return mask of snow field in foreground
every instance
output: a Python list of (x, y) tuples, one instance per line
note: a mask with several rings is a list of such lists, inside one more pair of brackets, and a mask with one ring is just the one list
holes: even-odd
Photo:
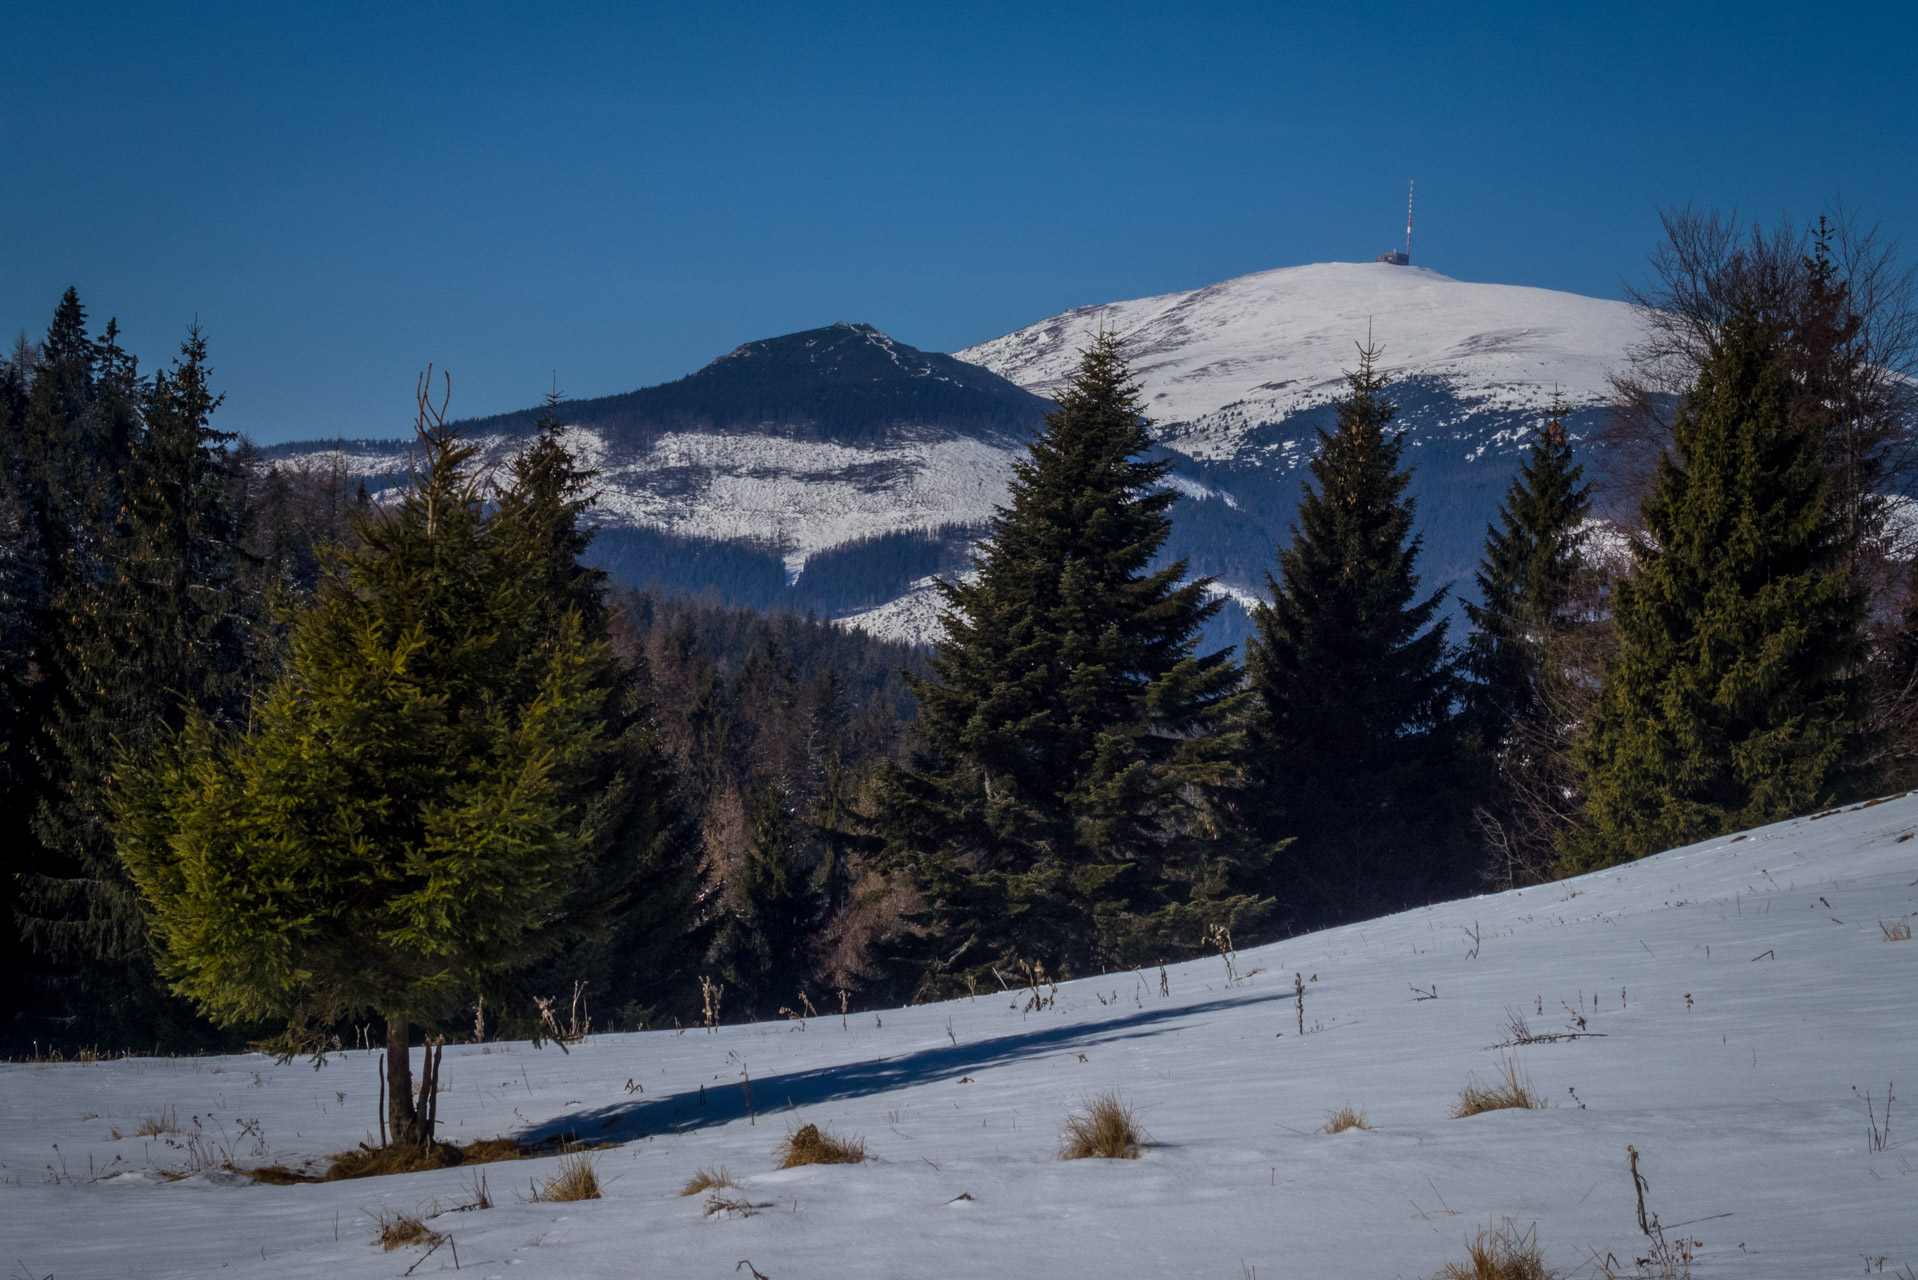
[[(1208, 1277), (1431, 1276), (1489, 1221), (1534, 1222), (1549, 1265), (1568, 1272), (1597, 1253), (1643, 1254), (1625, 1148), (1634, 1145), (1667, 1234), (1700, 1240), (1694, 1276), (1796, 1279), (1918, 1266), (1917, 1121), (1896, 1103), (1886, 1149), (1869, 1151), (1867, 1091), (1882, 1125), (1887, 1084), (1918, 1070), (1918, 941), (1887, 941), (1879, 926), (1918, 911), (1918, 797), (1708, 842), (1577, 880), (1439, 905), (1238, 953), (1234, 982), (1220, 956), (1156, 970), (1065, 983), (1043, 1010), (1016, 992), (840, 1019), (594, 1037), (569, 1053), (514, 1044), (448, 1046), (440, 1114), (449, 1140), (573, 1131), (598, 1142), (602, 1200), (555, 1204), (523, 1199), (557, 1159), (484, 1166), (496, 1207), (432, 1218), (457, 1248), (460, 1273), (479, 1277), (727, 1277), (745, 1259), (770, 1280), (840, 1277)], [(316, 1162), (371, 1135), (377, 1056), (352, 1051), (316, 1070), (255, 1056), (0, 1066), (0, 1253), (24, 1275), (41, 1276), (395, 1276), (453, 1270), (452, 1247), (384, 1253), (371, 1243), (377, 1215), (457, 1204), (474, 1167), (351, 1182), (268, 1187), (220, 1170), (167, 1181), (190, 1153), (134, 1131), (165, 1111), (242, 1165)], [(1082, 1099), (1113, 1088), (1136, 1106), (1153, 1142), (1138, 1161), (1057, 1161), (1058, 1124)], [(1461, 1085), (1496, 1072), (1514, 1011), (1537, 1033), (1592, 1033), (1512, 1050), (1548, 1107), (1448, 1118)], [(804, 1122), (866, 1137), (873, 1161), (773, 1171), (773, 1144)], [(676, 1194), (698, 1167), (728, 1166), (753, 1216), (703, 1215), (706, 1197)], [(1317, 1134), (1328, 1109), (1363, 1105), (1373, 1131)], [(1306, 980), (1301, 1037), (1293, 975)]]

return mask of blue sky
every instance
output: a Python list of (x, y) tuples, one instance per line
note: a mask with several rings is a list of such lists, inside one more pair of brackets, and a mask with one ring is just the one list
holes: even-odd
[(683, 375), (741, 342), (845, 319), (871, 322), (913, 346), (950, 351), (1077, 305), (1182, 289), (1273, 266), (1374, 256), (1402, 239), (1406, 179), (1419, 181), (1414, 261), (1459, 277), (1617, 296), (1655, 240), (1659, 206), (1692, 202), (1762, 216), (1813, 216), (1837, 193), (1918, 252), (1918, 7), (1907, 4), (1438, 5), (706, 4), (679, 5), (9, 5), (0, 22), (0, 327), (39, 334), (69, 282), (99, 322), (114, 314), (149, 366), (198, 318), (210, 335), (227, 426), (262, 440), (403, 433), (418, 368), (450, 368), (457, 415), (533, 404), (554, 378), (575, 397), (621, 391)]

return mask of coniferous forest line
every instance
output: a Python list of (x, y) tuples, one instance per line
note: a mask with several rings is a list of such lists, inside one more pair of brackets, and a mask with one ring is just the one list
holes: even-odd
[[(537, 1035), (836, 1012), (1146, 966), (1478, 890), (1538, 882), (1909, 785), (1918, 763), (1918, 611), (1900, 538), (1915, 414), (1906, 370), (1918, 335), (1910, 273), (1851, 223), (1753, 231), (1691, 212), (1672, 215), (1641, 301), (1656, 319), (1620, 383), (1617, 421), (1586, 441), (1543, 416), (1497, 513), (1456, 634), (1446, 590), (1420, 582), (1417, 514), (1377, 348), (1361, 347), (1243, 652), (1200, 652), (1197, 636), (1219, 603), (1180, 563), (1154, 567), (1177, 512), (1118, 335), (1098, 338), (1022, 463), (968, 577), (946, 584), (947, 636), (927, 654), (789, 614), (760, 614), (622, 589), (588, 566), (594, 478), (564, 448), (559, 401), (509, 468), (483, 473), (430, 379), (417, 395), (421, 467), (398, 499), (375, 504), (340, 473), (274, 466), (220, 428), (208, 337), (191, 329), (171, 362), (149, 374), (68, 290), (39, 343), (20, 342), (0, 367), (0, 816), (7, 1052), (197, 1050), (253, 1042), (290, 1054), (357, 1039)], [(420, 1134), (404, 1053), (391, 1055), (394, 1135)], [(1594, 524), (1595, 485), (1624, 521)]]

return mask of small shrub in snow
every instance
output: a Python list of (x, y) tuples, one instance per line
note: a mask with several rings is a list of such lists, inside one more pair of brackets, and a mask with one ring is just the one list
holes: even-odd
[(808, 1124), (787, 1135), (776, 1149), (777, 1167), (782, 1169), (814, 1164), (833, 1164), (860, 1163), (868, 1158), (863, 1138), (858, 1136), (843, 1140), (829, 1131), (822, 1131), (816, 1125)]
[(1322, 1132), (1326, 1134), (1335, 1134), (1354, 1129), (1370, 1131), (1371, 1127), (1368, 1122), (1365, 1109), (1361, 1107), (1356, 1110), (1348, 1103), (1340, 1109), (1329, 1111)]
[(179, 1134), (181, 1130), (175, 1110), (172, 1106), (168, 1106), (157, 1115), (143, 1117), (135, 1132), (135, 1137), (156, 1137), (168, 1135)]
[(1059, 1158), (1066, 1160), (1089, 1158), (1136, 1159), (1146, 1136), (1137, 1125), (1132, 1107), (1114, 1090), (1086, 1100), (1083, 1111), (1071, 1113), (1062, 1125)]
[(1558, 1274), (1545, 1267), (1536, 1236), (1536, 1223), (1521, 1234), (1509, 1218), (1500, 1225), (1480, 1231), (1476, 1239), (1467, 1245), (1468, 1263), (1449, 1263), (1436, 1275), (1435, 1280), (1553, 1280)]
[(396, 1213), (391, 1216), (382, 1215), (376, 1219), (377, 1227), (375, 1242), (387, 1251), (418, 1245), (435, 1245), (441, 1240), (440, 1234), (427, 1226), (421, 1218), (408, 1214)]
[(1879, 925), (1886, 941), (1895, 941), (1908, 940), (1912, 938), (1912, 927), (1909, 921), (1903, 921), (1891, 922), (1881, 921)]
[(585, 1152), (575, 1152), (561, 1158), (555, 1175), (545, 1181), (535, 1197), (538, 1201), (557, 1202), (577, 1201), (601, 1198), (601, 1191), (593, 1157)]
[(1454, 1118), (1462, 1118), (1500, 1109), (1537, 1109), (1545, 1106), (1515, 1058), (1503, 1058), (1498, 1075), (1490, 1083), (1480, 1081), (1474, 1073), (1461, 1093), (1451, 1113)]

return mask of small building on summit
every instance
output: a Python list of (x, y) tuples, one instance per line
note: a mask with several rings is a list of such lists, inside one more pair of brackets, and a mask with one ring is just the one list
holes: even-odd
[(1410, 261), (1409, 254), (1402, 251), (1394, 250), (1381, 253), (1374, 261), (1402, 266), (1409, 265)]

